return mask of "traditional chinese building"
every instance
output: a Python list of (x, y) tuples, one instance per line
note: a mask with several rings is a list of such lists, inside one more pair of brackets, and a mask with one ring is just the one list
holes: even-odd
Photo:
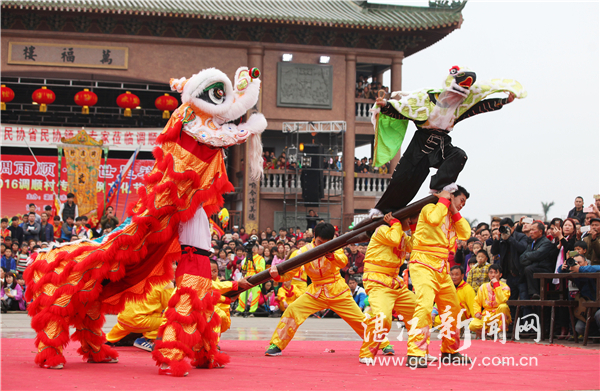
[[(395, 6), (348, 0), (298, 1), (140, 1), (47, 0), (43, 1), (3, 0), (1, 18), (2, 83), (15, 93), (2, 113), (2, 155), (22, 156), (22, 161), (31, 161), (28, 146), (48, 164), (56, 154), (56, 145), (61, 137), (70, 137), (84, 126), (89, 134), (110, 148), (109, 159), (127, 159), (134, 149), (141, 148), (140, 159), (152, 159), (150, 152), (157, 134), (167, 121), (162, 117), (167, 106), (155, 103), (157, 98), (171, 93), (167, 83), (171, 77), (188, 77), (204, 68), (216, 67), (232, 77), (238, 66), (258, 67), (262, 73), (263, 90), (257, 109), (266, 115), (269, 125), (262, 138), (265, 150), (278, 156), (302, 145), (311, 146), (332, 158), (342, 154), (343, 169), (322, 172), (322, 198), (309, 206), (302, 197), (302, 191), (313, 182), (303, 179), (297, 170), (268, 170), (264, 180), (254, 185), (245, 181), (243, 145), (228, 150), (228, 173), (237, 191), (226, 199), (234, 223), (263, 229), (280, 225), (302, 225), (302, 221), (284, 221), (284, 208), (302, 216), (310, 209), (318, 210), (320, 216), (346, 228), (354, 215), (368, 210), (385, 189), (390, 175), (354, 174), (354, 151), (357, 146), (372, 144), (374, 136), (368, 110), (373, 101), (354, 97), (358, 76), (380, 80), (386, 71), (391, 72), (391, 92), (402, 89), (402, 60), (434, 43), (461, 26), (463, 2), (433, 1), (428, 7)], [(35, 190), (13, 188), (14, 166), (6, 183), (8, 164), (3, 164), (2, 183), (28, 195), (36, 193), (42, 203), (46, 188), (39, 189), (40, 178), (34, 178), (37, 166), (26, 172), (38, 182)], [(309, 122), (320, 129), (297, 134), (283, 131), (285, 126), (298, 126)], [(343, 128), (331, 133), (322, 127), (329, 122)], [(307, 162), (305, 154), (296, 154), (297, 163)], [(117, 171), (119, 164), (105, 166), (106, 172)], [(81, 113), (84, 105), (90, 114)]]

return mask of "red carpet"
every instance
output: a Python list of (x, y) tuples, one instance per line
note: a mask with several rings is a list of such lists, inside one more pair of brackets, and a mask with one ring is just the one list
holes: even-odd
[[(64, 370), (41, 369), (33, 364), (35, 352), (32, 339), (2, 339), (1, 362), (3, 390), (169, 390), (205, 389), (236, 390), (272, 389), (283, 390), (327, 389), (427, 389), (496, 390), (541, 389), (546, 390), (579, 389), (600, 389), (600, 352), (595, 350), (543, 345), (512, 343), (502, 344), (489, 341), (474, 341), (468, 352), (469, 356), (477, 358), (472, 369), (467, 366), (443, 367), (432, 366), (426, 369), (411, 370), (405, 367), (383, 366), (368, 366), (358, 363), (359, 342), (335, 341), (292, 341), (281, 357), (263, 357), (268, 341), (222, 341), (221, 346), (233, 359), (226, 368), (217, 370), (193, 369), (187, 378), (174, 378), (159, 376), (149, 353), (132, 347), (117, 348), (121, 355), (119, 364), (84, 364), (76, 353), (77, 343), (71, 343), (66, 351), (67, 364)], [(484, 355), (491, 358), (513, 357), (517, 365), (522, 357), (537, 357), (537, 366), (505, 366), (481, 365)], [(399, 359), (406, 356), (406, 342), (394, 343)], [(431, 352), (439, 353), (439, 341), (431, 345)], [(324, 351), (333, 348), (334, 354)]]

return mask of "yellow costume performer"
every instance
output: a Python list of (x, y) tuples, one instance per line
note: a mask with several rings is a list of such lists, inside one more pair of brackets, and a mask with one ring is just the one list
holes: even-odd
[(215, 312), (217, 312), (221, 318), (220, 333), (221, 334), (225, 332), (229, 329), (231, 324), (230, 311), (231, 299), (222, 295), (230, 291), (234, 291), (238, 290), (238, 283), (235, 281), (221, 281), (213, 279), (212, 286), (213, 284), (213, 288), (219, 291), (221, 295), (220, 299), (218, 303), (215, 307)]
[[(458, 286), (455, 285), (456, 290), (461, 309), (465, 310), (462, 315), (461, 321), (471, 318), (475, 315), (474, 305), (476, 294), (473, 288), (467, 283), (463, 279)], [(438, 327), (441, 323), (439, 315), (437, 315), (433, 326)]]
[[(495, 283), (489, 282), (482, 285), (479, 289), (474, 305), (474, 318), (469, 325), (470, 330), (477, 333), (482, 331), (485, 323), (485, 332), (489, 332), (491, 324), (497, 324), (498, 330), (502, 330), (512, 322), (510, 311), (506, 303), (510, 296), (510, 289), (507, 284), (501, 281), (496, 281)], [(482, 318), (477, 318), (478, 314)]]
[[(252, 313), (256, 311), (258, 307), (258, 304), (262, 286), (258, 285), (240, 294), (236, 311), (241, 312), (245, 311), (248, 300), (248, 295), (251, 294), (251, 303), (248, 312)], [(249, 263), (246, 258), (242, 267), (242, 272), (245, 278), (252, 276), (265, 270), (265, 261), (263, 257), (258, 254), (253, 254), (252, 260)]]
[[(373, 317), (367, 321), (367, 327), (364, 334), (364, 341), (360, 351), (360, 358), (374, 358), (385, 335), (390, 332), (392, 323), (392, 314), (395, 310), (402, 318), (405, 323), (411, 320), (416, 306), (415, 295), (407, 287), (404, 281), (399, 275), (400, 267), (403, 263), (407, 252), (411, 251), (411, 239), (405, 236), (400, 221), (396, 219), (390, 219), (390, 227), (383, 225), (378, 228), (372, 236), (365, 256), (363, 280), (364, 286), (368, 295)], [(382, 327), (377, 328), (378, 318), (382, 321)]]
[[(303, 294), (297, 287), (293, 285), (293, 282), (287, 281), (280, 287), (278, 291), (276, 300), (278, 301), (280, 310), (283, 311)], [(286, 285), (289, 284), (289, 287)]]
[[(427, 355), (432, 322), (431, 313), (435, 302), (443, 315), (448, 307), (449, 314), (452, 318), (452, 325), (442, 340), (441, 353), (455, 354), (460, 345), (460, 339), (456, 320), (461, 309), (454, 285), (449, 274), (448, 253), (455, 248), (456, 240), (466, 240), (470, 237), (471, 229), (470, 225), (458, 212), (451, 216), (449, 208), (452, 201), (446, 198), (440, 198), (437, 204), (428, 204), (421, 210), (416, 230), (413, 235), (413, 250), (411, 254), (409, 265), (410, 275), (416, 294), (417, 305), (414, 316), (418, 321), (409, 328), (408, 348), (409, 364), (412, 357), (423, 357)], [(469, 194), (459, 194), (461, 187), (453, 197), (462, 197), (465, 201)]]
[[(291, 281), (292, 285), (296, 287), (299, 290), (300, 294), (305, 293), (308, 287), (307, 278), (307, 274), (304, 265), (297, 269), (297, 273), (293, 276)], [(296, 249), (291, 253), (290, 258), (295, 257), (300, 249)]]
[[(352, 297), (349, 287), (341, 276), (339, 271), (347, 264), (347, 258), (341, 248), (333, 253), (319, 258), (305, 265), (306, 271), (312, 282), (306, 291), (286, 309), (271, 339), (271, 344), (265, 355), (272, 356), (279, 356), (294, 336), (298, 328), (311, 314), (324, 309), (330, 308), (349, 324), (362, 339), (364, 335), (364, 329), (361, 323), (364, 319), (364, 315)], [(299, 249), (296, 255), (303, 253), (333, 238), (335, 230), (330, 223), (320, 223), (315, 229), (315, 240)], [(296, 268), (282, 275), (275, 278), (276, 282), (290, 280), (297, 272)], [(382, 345), (389, 345), (387, 339)]]
[(164, 309), (167, 308), (168, 302), (174, 290), (173, 282), (163, 287), (155, 285), (147, 296), (145, 301), (134, 302), (134, 301), (127, 302), (123, 311), (118, 314), (117, 323), (106, 336), (107, 341), (112, 343), (117, 342), (131, 333), (143, 333), (144, 338), (152, 341), (156, 340), (159, 328), (162, 322), (162, 314)]

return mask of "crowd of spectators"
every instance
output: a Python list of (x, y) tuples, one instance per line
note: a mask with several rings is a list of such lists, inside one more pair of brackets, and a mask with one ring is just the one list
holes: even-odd
[(385, 174), (389, 173), (390, 167), (390, 162), (385, 163), (382, 167), (375, 167), (373, 164), (373, 159), (365, 157), (359, 160), (356, 156), (355, 158), (354, 165), (354, 173), (368, 173), (381, 174)]
[[(458, 266), (464, 273), (464, 280), (477, 292), (479, 287), (489, 281), (488, 271), (491, 265), (498, 264), (503, 271), (502, 278), (511, 289), (510, 300), (535, 300), (540, 298), (540, 281), (534, 278), (534, 273), (600, 272), (600, 198), (585, 208), (582, 197), (577, 197), (574, 210), (569, 211), (567, 219), (553, 218), (549, 223), (524, 217), (515, 222), (508, 218), (493, 217), (490, 223), (481, 223), (472, 228), (472, 237), (466, 241), (458, 241), (456, 250), (450, 253), (449, 267)], [(49, 206), (38, 216), (35, 205), (31, 203), (29, 212), (22, 218), (13, 217), (9, 226), (7, 218), (2, 219), (2, 311), (24, 309), (25, 305), (23, 293), (25, 289), (22, 274), (26, 267), (30, 253), (56, 242), (91, 238), (108, 233), (120, 224), (109, 207), (97, 228), (90, 227), (85, 216), (73, 216), (70, 211), (76, 210), (70, 205), (61, 209), (62, 216), (52, 216)], [(235, 225), (221, 236), (213, 234), (211, 244), (211, 258), (218, 266), (218, 279), (223, 280), (240, 280), (244, 275), (244, 263), (253, 256), (264, 261), (264, 270), (287, 260), (299, 249), (312, 241), (314, 226), (323, 220), (312, 209), (307, 216), (308, 229), (303, 230), (298, 227), (282, 227), (277, 231), (268, 227), (263, 231), (246, 232), (244, 228)], [(349, 286), (358, 305), (368, 312), (368, 298), (362, 287), (362, 276), (368, 243), (357, 243), (344, 248), (349, 261), (340, 273)], [(283, 308), (277, 305), (279, 289), (285, 289), (280, 293), (292, 292), (289, 286), (271, 281), (261, 287), (260, 305), (257, 314), (278, 316)], [(574, 279), (569, 287), (572, 300), (595, 300), (595, 287), (592, 279)], [(558, 311), (557, 320), (561, 328), (561, 337), (567, 338), (570, 331), (569, 315)], [(408, 268), (409, 253), (399, 273), (412, 289)], [(593, 333), (600, 329), (600, 309), (595, 314), (596, 324)], [(578, 316), (577, 331), (582, 330), (585, 320)], [(559, 286), (553, 284), (549, 290), (557, 290)]]
[(11, 218), (5, 217), (0, 220), (0, 254), (1, 260), (3, 293), (2, 298), (2, 311), (15, 310), (24, 310), (26, 306), (24, 298), (25, 286), (23, 276), (30, 254), (39, 250), (47, 248), (53, 243), (59, 243), (75, 241), (82, 239), (93, 239), (109, 233), (120, 224), (114, 213), (112, 205), (108, 207), (96, 227), (92, 227), (87, 216), (79, 216), (74, 194), (68, 193), (66, 202), (62, 204), (58, 213), (53, 214), (53, 208), (47, 204), (38, 215), (38, 207), (33, 203), (29, 204), (26, 212), (22, 215), (18, 215)]
[(381, 85), (383, 84), (377, 80), (377, 76), (371, 76), (371, 83), (363, 75), (359, 75), (356, 83), (355, 94), (355, 98), (367, 99), (376, 100), (379, 90), (384, 90), (386, 94), (384, 98), (389, 98), (389, 87)]

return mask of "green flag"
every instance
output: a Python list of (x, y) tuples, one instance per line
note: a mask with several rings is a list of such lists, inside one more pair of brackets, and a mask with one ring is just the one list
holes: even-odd
[(408, 120), (402, 120), (396, 119), (379, 112), (375, 138), (374, 158), (373, 167), (380, 167), (391, 160), (399, 152), (408, 126)]

